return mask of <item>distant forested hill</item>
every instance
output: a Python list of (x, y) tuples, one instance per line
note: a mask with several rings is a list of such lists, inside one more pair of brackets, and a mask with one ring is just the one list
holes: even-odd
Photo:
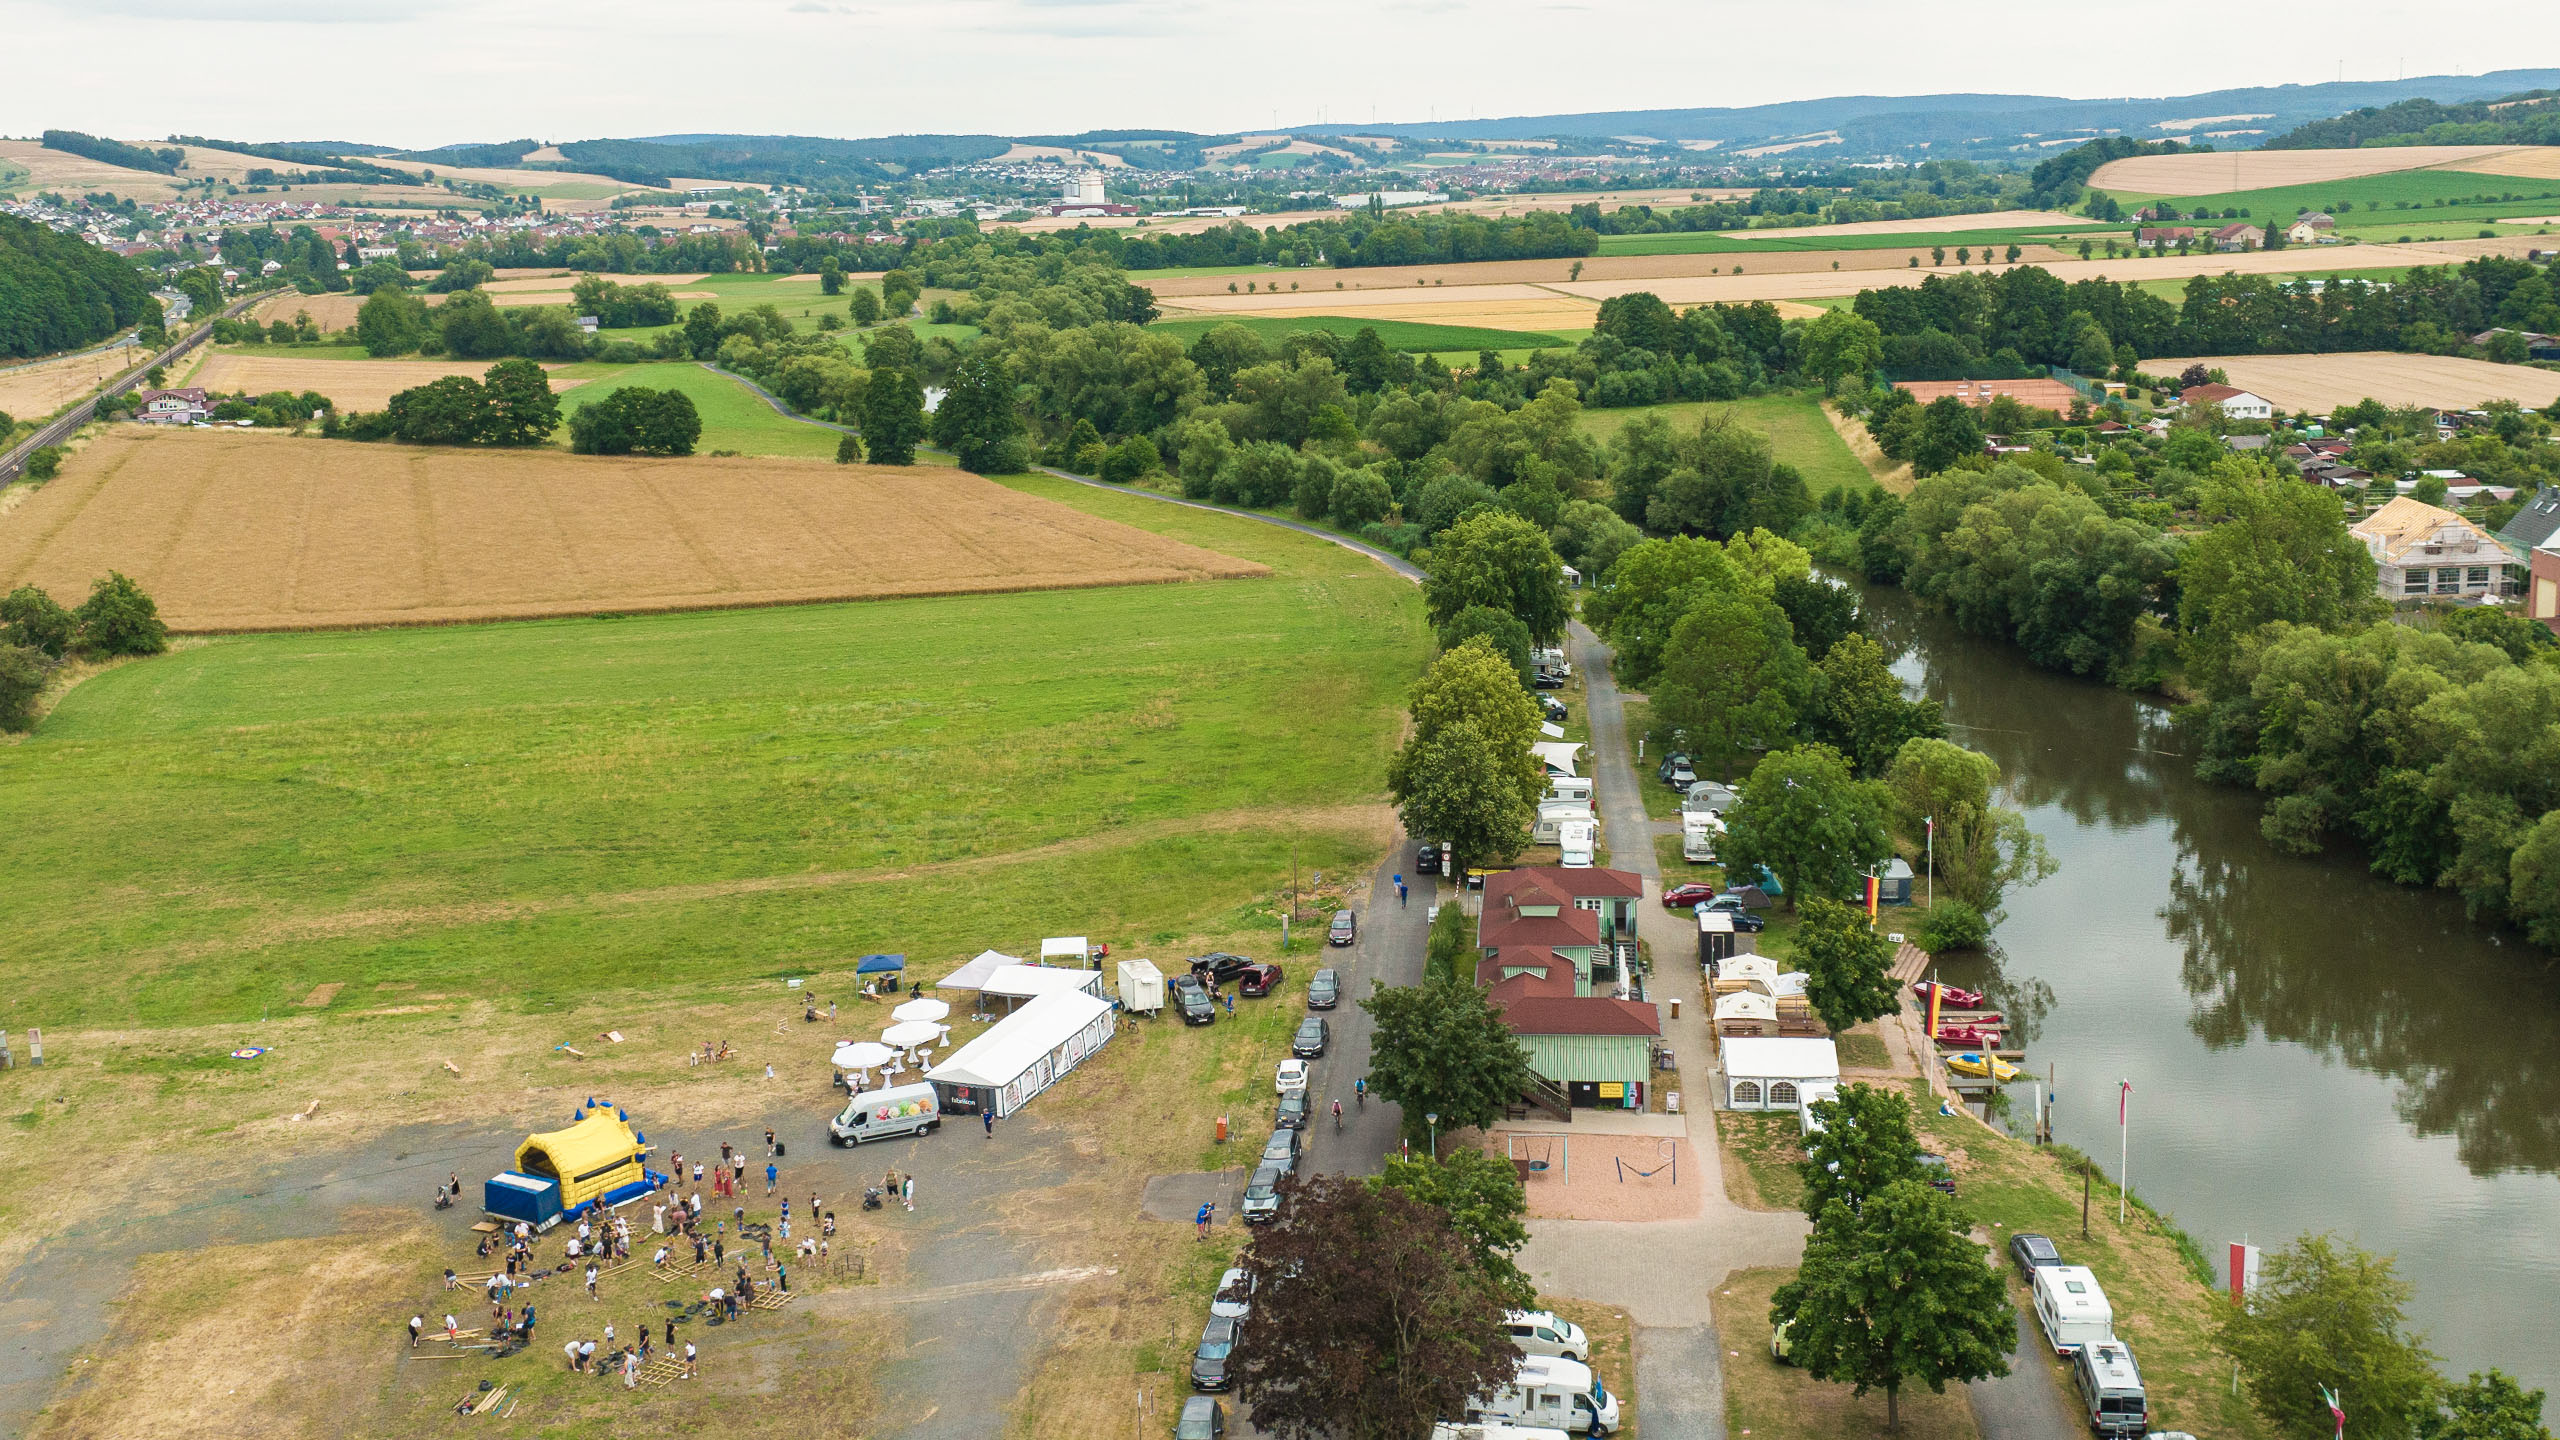
[(152, 303), (144, 276), (121, 258), (78, 239), (14, 217), (0, 216), (0, 357), (20, 358), (73, 349), (103, 340), (140, 319)]
[(2446, 105), (2421, 97), (2378, 108), (2364, 108), (2330, 119), (2308, 123), (2265, 144), (2272, 149), (2350, 148), (2370, 146), (2536, 144), (2560, 144), (2560, 92), (2537, 90), (2492, 100)]

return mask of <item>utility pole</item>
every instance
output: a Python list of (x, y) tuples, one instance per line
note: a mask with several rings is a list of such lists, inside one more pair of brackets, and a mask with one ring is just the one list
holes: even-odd
[(2089, 1219), (2093, 1169), (2093, 1163), (2084, 1157), (2084, 1191), (2081, 1236), (2084, 1241), (2089, 1239)]

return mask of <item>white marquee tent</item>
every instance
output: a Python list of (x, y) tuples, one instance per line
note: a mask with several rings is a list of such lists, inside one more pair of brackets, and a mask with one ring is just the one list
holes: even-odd
[(1115, 1032), (1116, 1018), (1111, 1005), (1093, 994), (1070, 990), (1040, 995), (929, 1070), (924, 1078), (934, 1085), (944, 1110), (968, 1113), (991, 1108), (998, 1117), (1009, 1115), (1101, 1048)]

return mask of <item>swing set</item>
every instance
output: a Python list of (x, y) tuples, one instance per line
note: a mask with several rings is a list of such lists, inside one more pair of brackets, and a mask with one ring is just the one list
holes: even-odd
[(1624, 1184), (1630, 1172), (1639, 1178), (1649, 1179), (1668, 1168), (1674, 1188), (1678, 1183), (1677, 1167), (1678, 1153), (1677, 1140), (1666, 1138), (1660, 1142), (1658, 1156), (1660, 1163), (1651, 1169), (1641, 1169), (1631, 1165), (1623, 1157), (1612, 1157), (1617, 1170), (1619, 1183)]
[(1513, 1133), (1506, 1136), (1507, 1157), (1524, 1183), (1533, 1178), (1552, 1178), (1562, 1182), (1569, 1178), (1569, 1138), (1561, 1135)]

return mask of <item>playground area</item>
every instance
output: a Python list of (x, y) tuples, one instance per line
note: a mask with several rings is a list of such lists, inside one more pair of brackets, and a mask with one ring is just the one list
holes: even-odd
[(1489, 1154), (1510, 1160), (1522, 1175), (1529, 1217), (1613, 1221), (1689, 1220), (1702, 1213), (1704, 1188), (1717, 1183), (1713, 1169), (1701, 1170), (1689, 1141), (1684, 1136), (1593, 1132), (1569, 1133), (1561, 1125), (1487, 1131), (1479, 1142)]

